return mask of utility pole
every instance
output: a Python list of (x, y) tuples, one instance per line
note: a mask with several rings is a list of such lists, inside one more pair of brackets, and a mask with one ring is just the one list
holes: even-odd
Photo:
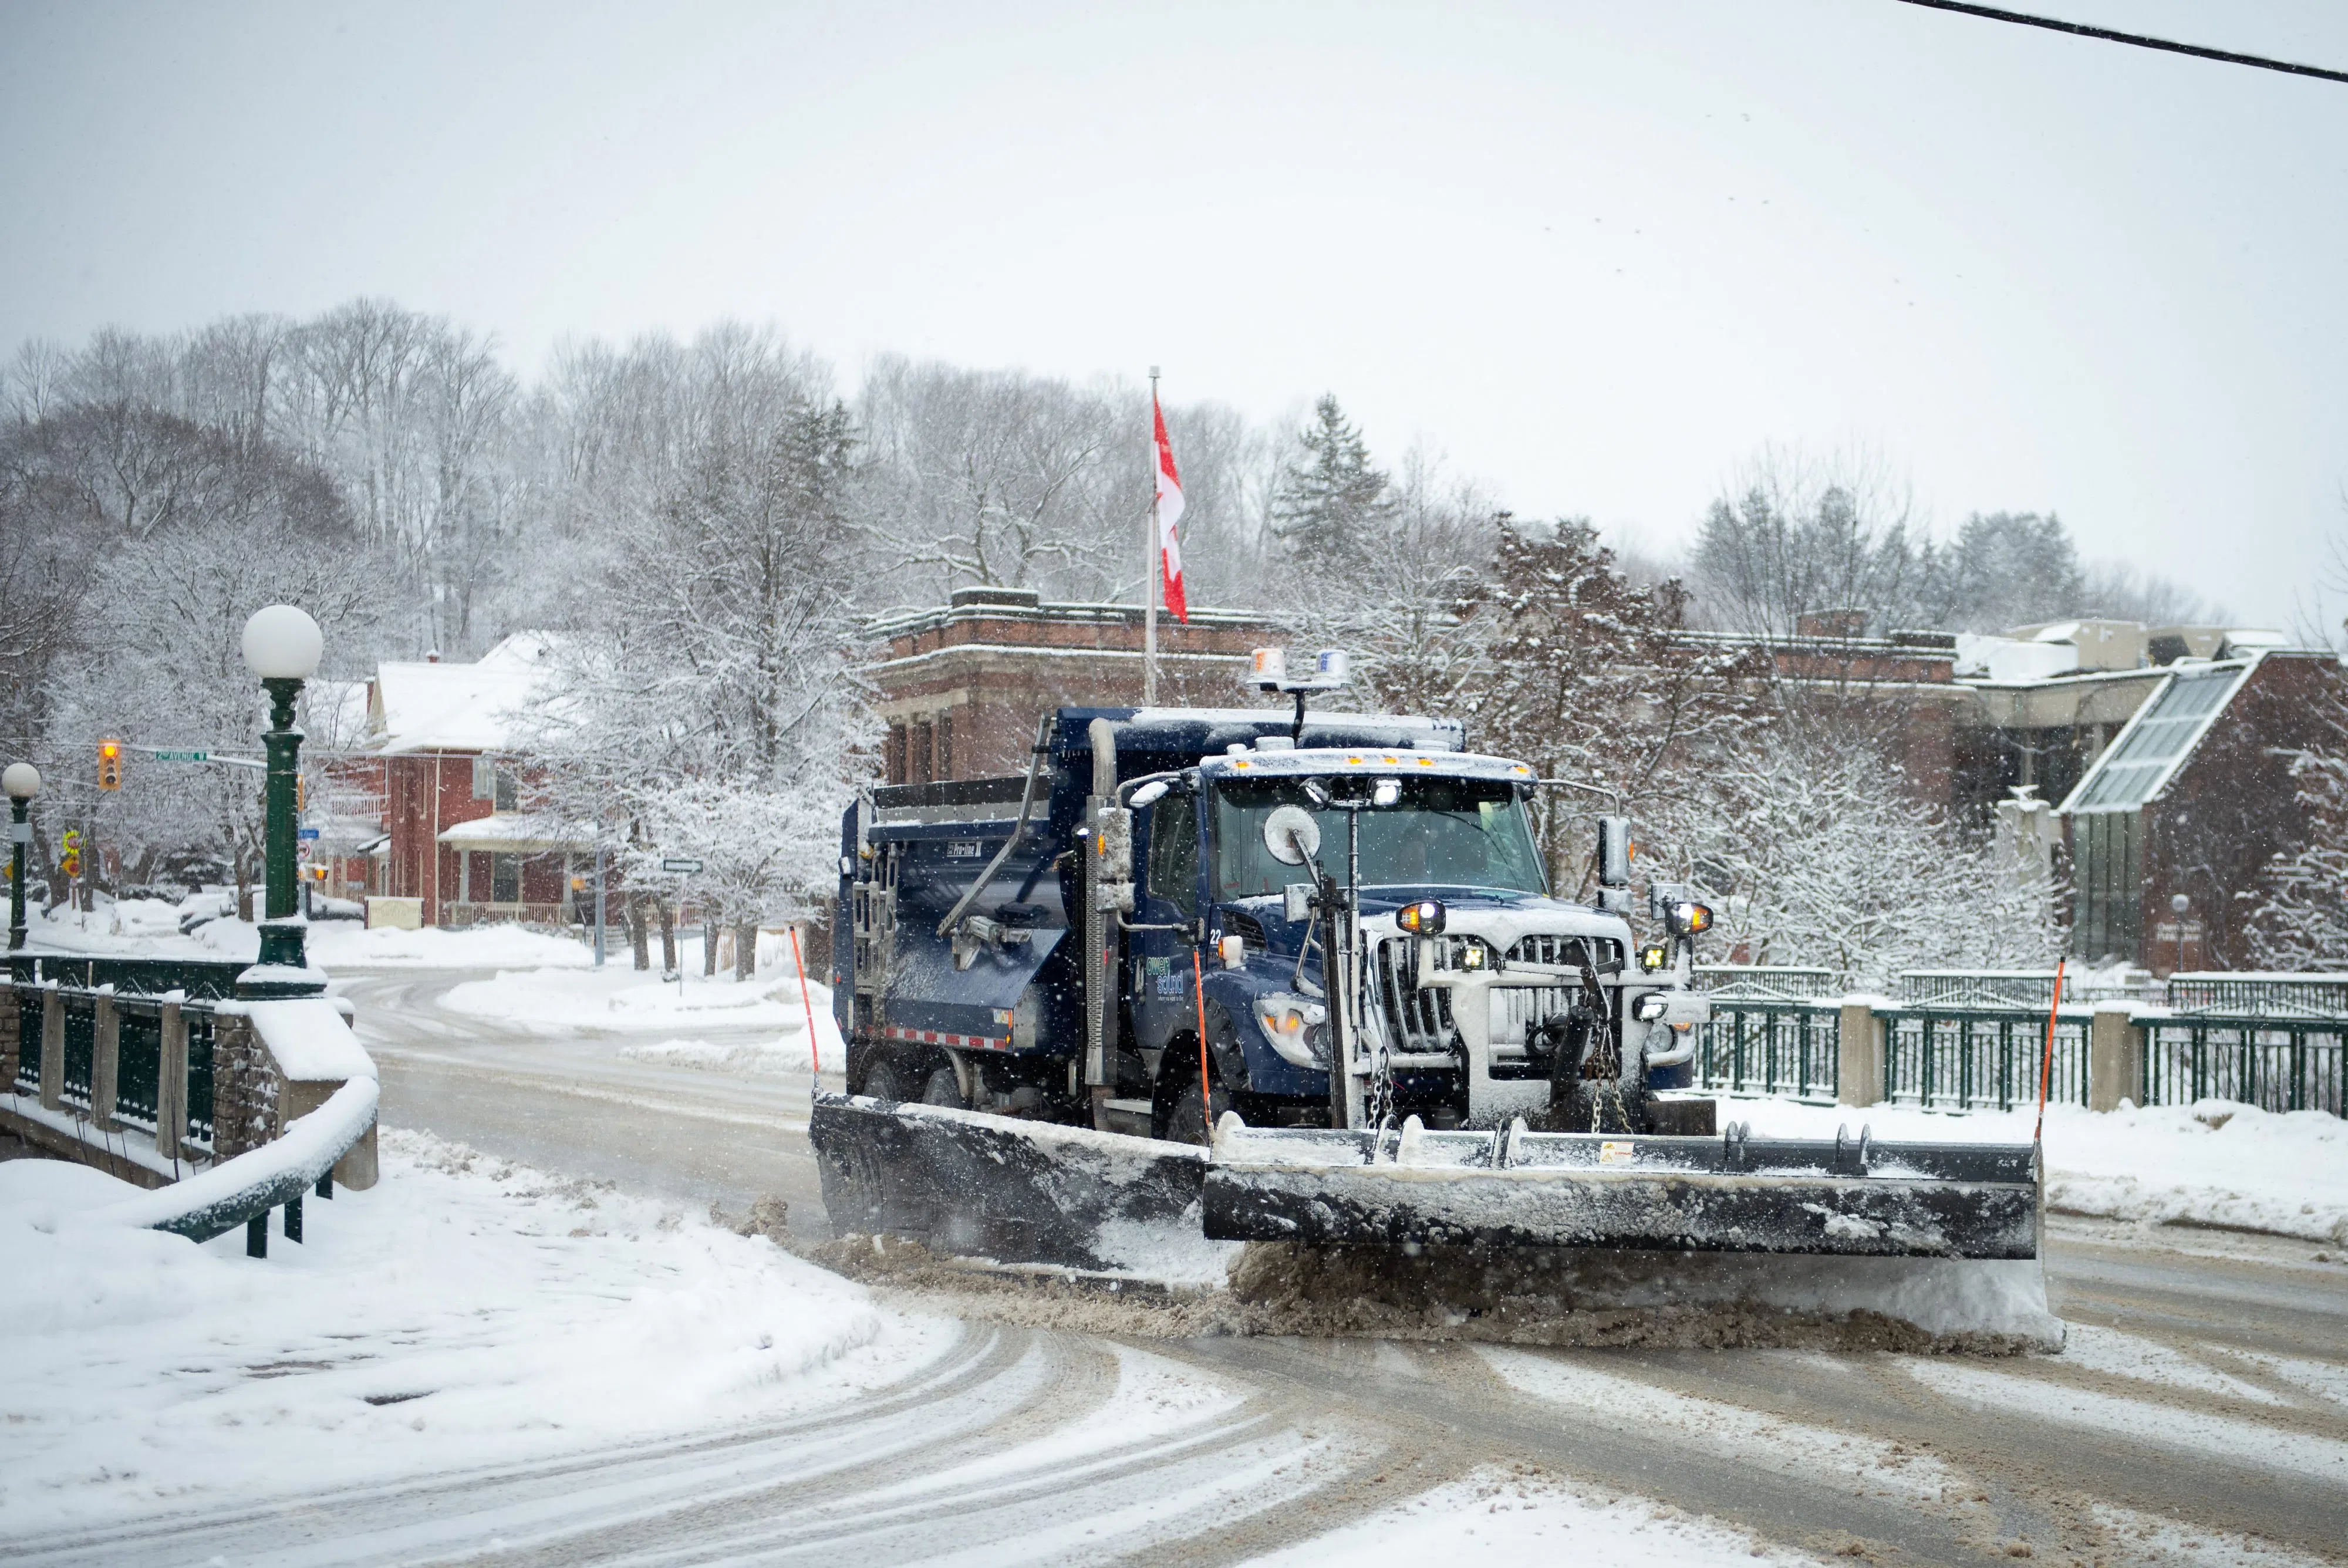
[[(1154, 707), (1157, 700), (1157, 610), (1161, 566), (1159, 552), (1158, 456), (1153, 428), (1150, 436), (1149, 478), (1150, 500), (1144, 528), (1145, 631), (1143, 706)], [(1156, 405), (1160, 366), (1154, 365), (1148, 370), (1153, 408)]]

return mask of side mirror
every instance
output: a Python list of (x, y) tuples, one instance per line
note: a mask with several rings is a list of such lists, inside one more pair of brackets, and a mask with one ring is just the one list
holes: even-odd
[(1304, 810), (1291, 803), (1275, 807), (1265, 818), (1262, 834), (1266, 849), (1280, 863), (1292, 866), (1303, 865), (1317, 854), (1322, 842), (1319, 823)]
[(1598, 820), (1599, 882), (1603, 888), (1627, 888), (1631, 882), (1631, 862), (1632, 855), (1629, 819), (1618, 816), (1601, 816)]

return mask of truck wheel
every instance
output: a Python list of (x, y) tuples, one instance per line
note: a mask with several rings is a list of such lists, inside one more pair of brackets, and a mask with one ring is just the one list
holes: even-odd
[(866, 1069), (861, 1092), (868, 1097), (891, 1101), (901, 1101), (908, 1098), (895, 1063), (889, 1058), (883, 1057), (872, 1062)]
[(957, 1109), (970, 1109), (962, 1092), (957, 1076), (951, 1066), (939, 1066), (928, 1076), (921, 1099), (923, 1104)]
[(1212, 1085), (1211, 1114), (1202, 1117), (1200, 1087), (1193, 1076), (1178, 1095), (1168, 1115), (1166, 1138), (1172, 1141), (1200, 1145), (1209, 1144), (1212, 1121), (1232, 1108), (1230, 1096), (1220, 1084)]

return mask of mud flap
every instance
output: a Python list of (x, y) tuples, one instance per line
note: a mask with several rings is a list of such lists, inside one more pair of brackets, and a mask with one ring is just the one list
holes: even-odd
[(1123, 1270), (1158, 1247), (1199, 1247), (1202, 1232), (1200, 1202), (1206, 1150), (1191, 1146), (945, 1108), (821, 1093), (815, 1100), (809, 1122), (824, 1200), (834, 1234), (884, 1233), (916, 1238), (936, 1252), (1012, 1264), (1040, 1264), (1088, 1270)]
[(1215, 1240), (1339, 1244), (1428, 1244), (1494, 1247), (1591, 1247), (2014, 1260), (2038, 1256), (2038, 1185), (2031, 1146), (1832, 1141), (1719, 1139), (1505, 1132), (1385, 1132), (1248, 1130), (1229, 1119), (1219, 1128), (1201, 1196), (1206, 1236)]

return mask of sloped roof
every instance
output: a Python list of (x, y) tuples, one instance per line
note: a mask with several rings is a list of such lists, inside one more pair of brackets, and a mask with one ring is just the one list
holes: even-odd
[(2085, 814), (2137, 810), (2158, 796), (2189, 757), (2260, 660), (2255, 655), (2246, 660), (2178, 665), (2160, 689), (2144, 704), (2086, 772), (2061, 809), (2067, 814)]
[(520, 749), (548, 686), (555, 642), (548, 633), (518, 633), (503, 640), (474, 664), (389, 661), (379, 665), (370, 698), (368, 749), (389, 754), (426, 751), (497, 752)]

